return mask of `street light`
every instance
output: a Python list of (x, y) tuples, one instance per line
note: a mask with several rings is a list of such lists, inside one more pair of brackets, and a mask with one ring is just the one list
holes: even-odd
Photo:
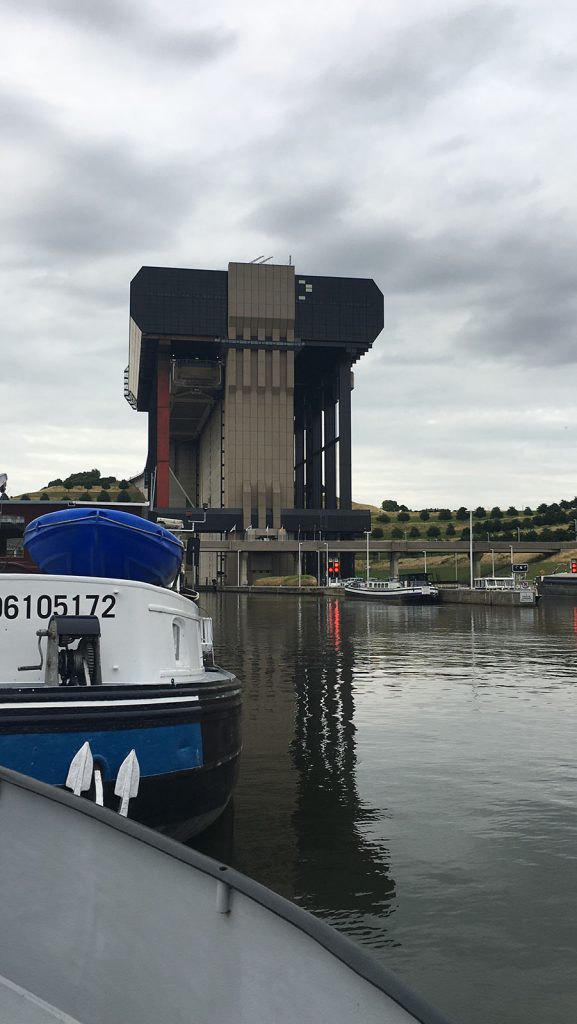
[(426, 575), (427, 571), (427, 552), (425, 551), (423, 551), (424, 557), (424, 572)]
[(328, 571), (329, 551), (329, 547), (328, 542), (324, 541), (325, 551), (325, 573), (326, 585), (328, 588), (329, 582)]
[[(298, 544), (298, 585), (300, 588), (300, 546), (302, 543), (302, 541), (299, 541)], [(300, 527), (298, 531), (300, 532)]]
[(366, 535), (366, 582), (369, 583), (369, 538), (372, 531), (365, 531)]
[(470, 568), (470, 589), (473, 590), (473, 510), (469, 510), (469, 546)]
[[(298, 543), (298, 587), (301, 588), (301, 545), (302, 543), (299, 538)], [(300, 534), (300, 527), (299, 532)]]

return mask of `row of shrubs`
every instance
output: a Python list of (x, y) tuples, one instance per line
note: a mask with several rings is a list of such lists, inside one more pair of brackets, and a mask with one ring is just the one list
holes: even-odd
[[(114, 502), (124, 503), (133, 501), (133, 498), (129, 492), (125, 490), (120, 490), (115, 498), (108, 490), (102, 490), (99, 494), (95, 496), (86, 491), (78, 495), (76, 500), (83, 501)], [(41, 492), (39, 500), (43, 501), (47, 501), (51, 500), (51, 496), (45, 492)], [(21, 495), (20, 501), (28, 501), (32, 500), (28, 494)]]
[[(390, 539), (417, 539), (423, 537), (430, 539), (439, 539), (443, 537), (458, 540), (469, 540), (469, 528), (464, 529), (458, 532), (453, 525), (449, 524), (444, 531), (440, 527), (433, 525), (422, 531), (414, 525), (407, 531), (394, 526), (390, 533)], [(572, 526), (566, 529), (545, 527), (538, 531), (534, 529), (523, 529), (521, 539), (529, 541), (538, 540), (577, 540), (575, 528)], [(489, 528), (489, 523), (482, 526), (475, 524), (473, 531), (474, 539), (483, 540), (488, 535), (492, 540), (515, 541), (519, 539), (517, 528), (511, 529), (504, 529), (502, 524), (499, 529)], [(374, 527), (371, 535), (374, 540), (383, 539), (385, 533), (381, 527)]]
[[(502, 522), (501, 528), (506, 528), (507, 518), (509, 519), (508, 526), (516, 527), (529, 525), (553, 525), (572, 522), (577, 515), (577, 497), (571, 500), (563, 500), (553, 504), (542, 503), (533, 511), (528, 505), (522, 511), (511, 505), (504, 513), (497, 505), (488, 511), (482, 506), (478, 506), (473, 512), (473, 518), (477, 521), (483, 521), (485, 528), (487, 523)], [(464, 522), (469, 520), (470, 512), (462, 505), (456, 512), (446, 508), (434, 509), (424, 509), (417, 513), (420, 519), (425, 523), (435, 516), (438, 522), (449, 522), (453, 520)], [(391, 513), (395, 513), (395, 522), (408, 523), (416, 513), (412, 513), (407, 506), (391, 501), (384, 501), (381, 506), (383, 510), (376, 518), (379, 523), (390, 523), (392, 519)]]
[(47, 487), (62, 487), (67, 490), (82, 487), (87, 491), (98, 486), (103, 490), (108, 490), (112, 487), (117, 487), (121, 490), (127, 490), (129, 487), (129, 482), (124, 479), (118, 481), (115, 476), (103, 477), (98, 469), (94, 468), (93, 469), (70, 474), (66, 479), (56, 478), (48, 483)]

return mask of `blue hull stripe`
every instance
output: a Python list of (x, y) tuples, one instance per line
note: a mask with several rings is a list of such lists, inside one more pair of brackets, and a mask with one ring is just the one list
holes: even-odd
[(202, 765), (203, 759), (201, 727), (199, 723), (169, 726), (105, 731), (83, 730), (78, 732), (13, 734), (0, 736), (0, 764), (6, 767), (50, 784), (64, 785), (72, 758), (85, 741), (89, 741), (94, 759), (101, 764), (105, 781), (114, 780), (122, 762), (131, 749), (135, 749), (142, 777), (153, 776), (188, 770)]

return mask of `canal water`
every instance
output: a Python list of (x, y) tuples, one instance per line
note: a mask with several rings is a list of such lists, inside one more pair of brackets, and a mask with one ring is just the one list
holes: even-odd
[(577, 1018), (577, 606), (546, 598), (536, 607), (511, 609), (473, 606), (387, 607), (329, 598), (207, 594), (200, 603), (214, 619), (218, 661), (238, 674), (244, 684), (244, 745), (241, 774), (231, 813), (196, 846), (224, 860), (336, 926), (374, 954), (439, 1008), (463, 1024), (570, 1024)]

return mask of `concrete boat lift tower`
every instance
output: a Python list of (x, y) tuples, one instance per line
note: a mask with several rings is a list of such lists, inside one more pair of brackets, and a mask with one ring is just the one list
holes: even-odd
[[(148, 452), (145, 479), (154, 516), (182, 517), (201, 532), (222, 535), (235, 531), (259, 539), (323, 539), (337, 552), (338, 541), (362, 536), (371, 523), (367, 512), (351, 509), (351, 398), (354, 363), (369, 349), (383, 328), (383, 295), (371, 279), (323, 277), (296, 273), (293, 265), (230, 263), (227, 271), (142, 267), (130, 284), (129, 364), (125, 373), (125, 397), (134, 408), (148, 413)], [(262, 554), (251, 554), (242, 574), (248, 583), (259, 575), (284, 575), (295, 571), (293, 554), (267, 556), (264, 544)], [(207, 567), (206, 576), (236, 577), (236, 570), (221, 561)], [(345, 559), (341, 559), (344, 575), (353, 568)]]

